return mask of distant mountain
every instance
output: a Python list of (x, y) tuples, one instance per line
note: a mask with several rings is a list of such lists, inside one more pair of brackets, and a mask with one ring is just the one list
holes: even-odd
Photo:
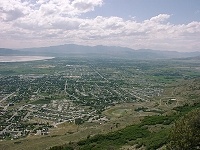
[(181, 58), (177, 58), (177, 60), (188, 60), (199, 61), (200, 60), (200, 56), (196, 56), (194, 57), (189, 57)]
[(52, 46), (48, 47), (32, 48), (22, 49), (20, 50), (25, 51), (32, 52), (44, 55), (59, 56), (77, 55), (86, 56), (84, 55), (91, 56), (118, 57), (125, 58), (144, 59), (163, 59), (176, 58), (180, 58), (191, 57), (200, 56), (200, 52), (184, 52), (168, 51), (162, 51), (147, 49), (143, 49), (135, 50), (130, 48), (113, 46), (104, 46), (100, 45), (96, 46), (87, 46), (71, 44), (65, 44), (67, 45)]
[(71, 44), (68, 44), (64, 45), (46, 47), (30, 48), (29, 48), (14, 50), (10, 49), (0, 48), (0, 55), (4, 56), (7, 55), (32, 55), (53, 56), (60, 56), (58, 57), (67, 56), (78, 56), (105, 57), (115, 57), (119, 58), (138, 59), (163, 59), (180, 58), (195, 57), (200, 56), (200, 52), (185, 52), (167, 51), (163, 51), (147, 49), (143, 49), (135, 50), (130, 48), (114, 46), (104, 46), (100, 45), (96, 46), (87, 46)]
[(8, 49), (4, 48), (0, 48), (0, 56), (13, 55), (17, 55), (21, 53), (20, 51), (16, 50)]
[(27, 55), (25, 56), (30, 55), (30, 56), (33, 55), (38, 55), (33, 52), (31, 51), (26, 51), (16, 50), (4, 48), (0, 48), (0, 56), (22, 56)]
[(102, 45), (96, 46), (85, 46), (72, 44), (68, 44), (66, 45), (53, 46), (47, 47), (35, 48), (21, 49), (24, 51), (29, 51), (43, 53), (55, 54), (59, 54), (63, 55), (64, 54), (97, 54), (105, 54), (105, 55), (109, 54), (113, 54), (118, 55), (119, 52), (120, 54), (133, 51), (132, 49), (122, 47), (108, 46), (100, 46)]

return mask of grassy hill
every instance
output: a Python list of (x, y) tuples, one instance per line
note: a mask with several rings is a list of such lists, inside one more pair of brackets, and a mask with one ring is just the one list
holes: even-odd
[[(157, 149), (168, 143), (169, 141), (170, 128), (174, 122), (191, 111), (195, 109), (199, 109), (200, 107), (200, 103), (192, 105), (187, 105), (173, 109), (176, 113), (168, 116), (167, 115), (153, 116), (149, 116), (144, 118), (139, 124), (126, 127), (126, 128), (113, 132), (111, 132), (107, 134), (99, 134), (92, 137), (88, 137), (87, 139), (77, 142), (73, 143), (74, 142), (67, 144), (69, 145), (59, 146), (50, 148), (50, 150), (65, 150), (70, 149), (75, 150), (73, 149), (88, 150), (112, 150), (119, 149), (125, 145), (129, 145), (131, 148), (134, 144), (136, 148), (141, 148), (143, 145), (143, 148), (149, 150), (153, 149)], [(151, 129), (152, 127), (157, 128), (157, 131), (152, 131)]]

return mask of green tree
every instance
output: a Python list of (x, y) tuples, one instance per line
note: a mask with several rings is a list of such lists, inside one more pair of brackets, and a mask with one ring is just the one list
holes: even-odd
[(170, 142), (167, 147), (168, 149), (179, 150), (189, 150), (200, 149), (200, 111), (199, 109), (191, 112), (186, 115), (178, 121), (175, 124), (171, 131), (170, 136)]
[(75, 120), (75, 124), (78, 125), (82, 124), (84, 121), (82, 118), (76, 118)]

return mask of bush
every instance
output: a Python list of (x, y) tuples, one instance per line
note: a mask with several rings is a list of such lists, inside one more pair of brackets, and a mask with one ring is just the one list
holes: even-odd
[(199, 146), (200, 148), (200, 110), (197, 109), (189, 113), (182, 118), (178, 121), (175, 124), (170, 134), (170, 142), (167, 147), (169, 148), (167, 149), (180, 150), (178, 149), (185, 150), (191, 150), (198, 149)]

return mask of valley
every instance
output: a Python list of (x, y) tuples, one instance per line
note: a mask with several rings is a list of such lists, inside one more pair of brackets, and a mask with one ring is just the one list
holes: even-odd
[(51, 59), (26, 62), (8, 62), (0, 63), (0, 107), (1, 117), (0, 136), (1, 140), (0, 144), (0, 148), (9, 150), (14, 149), (47, 149), (53, 146), (65, 144), (71, 141), (76, 141), (91, 136), (116, 131), (130, 125), (139, 123), (147, 116), (161, 115), (169, 113), (173, 108), (187, 104), (198, 102), (198, 90), (189, 91), (182, 92), (184, 85), (180, 85), (185, 83), (185, 87), (190, 83), (192, 87), (196, 81), (200, 76), (199, 61), (177, 59), (165, 60), (142, 60), (111, 58), (103, 57), (99, 58), (87, 57), (80, 57), (58, 57)]

